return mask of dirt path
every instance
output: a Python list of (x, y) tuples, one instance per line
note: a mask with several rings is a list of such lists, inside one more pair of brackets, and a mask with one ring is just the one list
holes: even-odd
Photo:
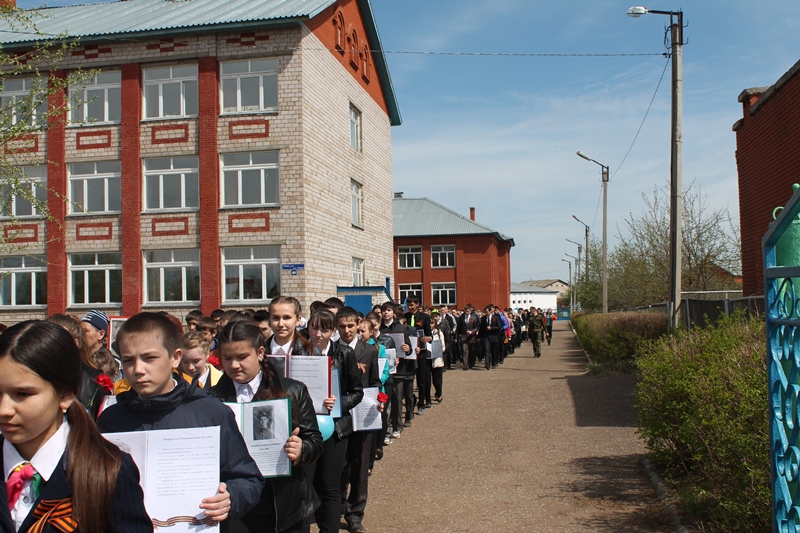
[(399, 439), (385, 449), (385, 457), (374, 466), (364, 524), (369, 532), (608, 532), (670, 532), (669, 521), (646, 478), (639, 461), (645, 451), (635, 435), (635, 421), (632, 408), (634, 380), (631, 376), (588, 377), (583, 374), (587, 361), (565, 322), (556, 322), (552, 346), (544, 346), (541, 359), (532, 358), (532, 346), (528, 342), (495, 371), (454, 369), (444, 374), (444, 401), (416, 418)]

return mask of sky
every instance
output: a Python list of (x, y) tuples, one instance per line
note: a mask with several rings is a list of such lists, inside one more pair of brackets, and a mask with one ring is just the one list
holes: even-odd
[[(611, 249), (625, 230), (624, 220), (645, 210), (643, 195), (668, 186), (670, 173), (671, 66), (664, 54), (668, 16), (649, 14), (636, 19), (626, 16), (631, 0), (572, 0), (568, 2), (529, 0), (371, 0), (403, 122), (392, 130), (393, 188), (408, 198), (427, 197), (465, 216), (476, 207), (476, 221), (513, 238), (511, 281), (568, 277), (567, 254), (577, 255), (577, 247), (565, 239), (583, 243), (585, 227), (571, 218), (573, 214), (589, 225), (594, 239), (602, 236), (602, 217), (600, 167), (575, 155), (578, 150), (610, 168), (612, 178), (608, 186), (608, 242)], [(727, 208), (738, 222), (738, 200), (734, 124), (743, 115), (738, 96), (745, 88), (772, 85), (800, 59), (800, 3), (792, 0), (705, 0), (687, 5), (655, 0), (646, 7), (666, 11), (684, 10), (683, 85), (683, 183), (703, 187), (713, 208)], [(20, 7), (40, 6), (40, 0), (17, 0)], [(77, 4), (68, 0), (54, 0), (48, 6)], [(535, 54), (567, 54), (555, 57)]]

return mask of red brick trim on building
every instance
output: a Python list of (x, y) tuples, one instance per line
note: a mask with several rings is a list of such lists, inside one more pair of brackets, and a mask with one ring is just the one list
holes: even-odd
[(3, 227), (4, 240), (9, 243), (31, 243), (38, 242), (38, 224), (17, 224)]
[(208, 316), (212, 310), (220, 307), (222, 296), (222, 278), (219, 242), (220, 231), (218, 222), (219, 216), (220, 188), (218, 144), (219, 97), (218, 62), (215, 57), (203, 57), (198, 59), (198, 83), (199, 109), (197, 124), (199, 156), (199, 180), (203, 185), (200, 189), (199, 208), (200, 206), (199, 220), (208, 220), (208, 224), (199, 224), (200, 242), (201, 278), (203, 282), (203, 292), (201, 298), (201, 311)]
[[(94, 223), (80, 223), (76, 224), (76, 241), (98, 241), (111, 240), (113, 235), (113, 224), (110, 222), (98, 222)], [(106, 231), (102, 233), (90, 230), (105, 229)]]
[(120, 132), (120, 143), (122, 147), (122, 164), (123, 188), (134, 193), (122, 195), (122, 213), (120, 222), (123, 276), (128, 282), (124, 283), (122, 289), (122, 316), (131, 316), (139, 311), (143, 301), (143, 290), (142, 286), (143, 272), (141, 245), (141, 227), (142, 196), (138, 191), (142, 190), (142, 174), (140, 136), (141, 104), (141, 71), (139, 63), (122, 64), (122, 100), (125, 104), (122, 109)]
[[(239, 120), (229, 122), (228, 127), (229, 139), (234, 140), (256, 138), (265, 138), (269, 137), (269, 121), (261, 119), (254, 119), (252, 120)], [(239, 133), (236, 132), (237, 128), (241, 129), (253, 127), (254, 126), (262, 126), (264, 131), (250, 131), (246, 130)]]
[[(67, 196), (67, 176), (65, 159), (66, 153), (66, 83), (60, 89), (51, 91), (48, 97), (48, 109), (61, 111), (48, 117), (47, 159), (48, 185), (50, 191), (48, 195), (48, 207), (51, 217), (46, 224), (47, 240), (48, 281), (47, 308), (48, 314), (63, 313), (67, 305), (68, 266), (67, 265), (65, 228), (60, 221), (65, 220), (68, 204), (64, 200)], [(64, 71), (59, 70), (51, 73), (52, 78), (61, 78), (62, 83), (66, 75)]]
[(4, 148), (4, 152), (7, 154), (35, 153), (39, 151), (39, 135), (35, 133), (21, 135), (8, 141)]
[[(159, 125), (151, 127), (151, 144), (171, 144), (175, 143), (188, 142), (189, 138), (189, 124), (178, 124), (176, 125)], [(160, 134), (174, 133), (175, 132), (181, 132), (181, 137), (174, 137), (160, 136)]]
[(107, 148), (111, 147), (112, 134), (111, 130), (99, 130), (101, 131), (80, 132), (76, 133), (76, 149), (79, 150), (92, 149)]
[[(155, 218), (151, 220), (151, 228), (152, 236), (164, 236), (187, 235), (189, 234), (189, 219), (188, 215), (183, 217)], [(181, 225), (181, 228), (176, 229), (177, 225)], [(164, 229), (158, 229), (160, 225)]]
[(180, 48), (188, 46), (188, 43), (184, 42), (177, 42), (172, 38), (165, 39), (161, 39), (158, 43), (152, 43), (147, 45), (146, 48), (148, 50), (157, 50), (161, 53), (167, 53), (175, 51), (176, 48)]
[(238, 44), (241, 46), (255, 46), (259, 42), (261, 42), (269, 40), (269, 35), (260, 35), (256, 36), (254, 32), (247, 32), (245, 33), (241, 33), (239, 37), (226, 39), (226, 44)]
[(72, 57), (78, 57), (86, 59), (97, 59), (101, 55), (106, 55), (112, 53), (112, 48), (107, 46), (100, 48), (99, 45), (86, 45), (81, 49), (72, 51)]
[(270, 232), (270, 213), (256, 213), (254, 214), (236, 214), (228, 216), (228, 229), (229, 233), (260, 232)]

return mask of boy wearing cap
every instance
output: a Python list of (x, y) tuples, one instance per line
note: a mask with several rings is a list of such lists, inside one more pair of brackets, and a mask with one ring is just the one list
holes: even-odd
[(106, 341), (106, 337), (110, 321), (108, 317), (104, 312), (97, 310), (91, 310), (84, 315), (81, 320), (81, 325), (83, 330), (84, 342), (90, 354), (94, 354), (98, 350), (105, 347)]

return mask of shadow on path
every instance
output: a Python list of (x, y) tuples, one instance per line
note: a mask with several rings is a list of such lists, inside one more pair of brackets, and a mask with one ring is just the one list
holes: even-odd
[(576, 426), (581, 427), (638, 427), (634, 409), (635, 391), (637, 377), (632, 375), (618, 375), (596, 376), (581, 375), (565, 377), (571, 393), (575, 410)]

